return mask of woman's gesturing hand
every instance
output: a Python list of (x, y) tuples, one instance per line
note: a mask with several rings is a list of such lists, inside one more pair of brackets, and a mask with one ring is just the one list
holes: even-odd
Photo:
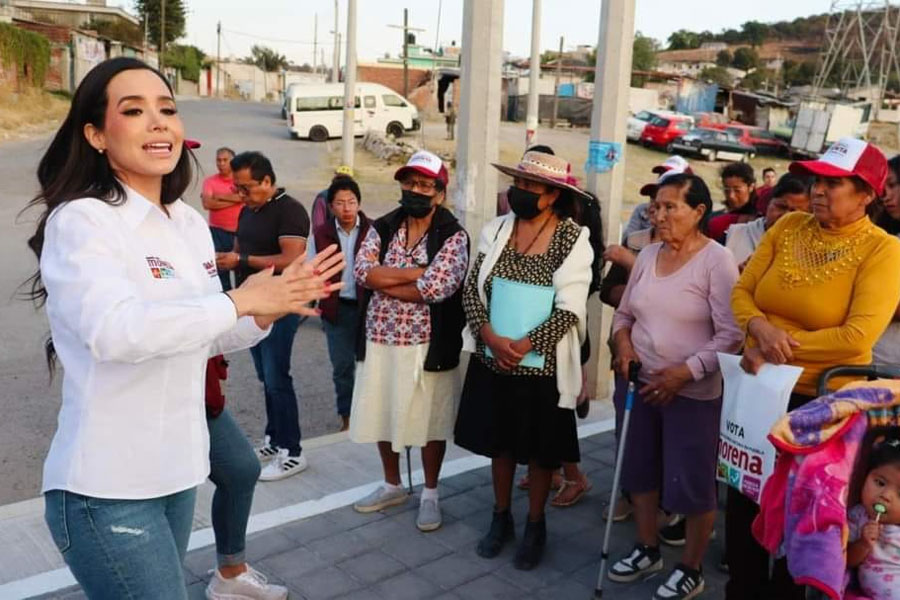
[(272, 267), (251, 275), (238, 289), (228, 292), (235, 304), (239, 315), (270, 316), (292, 313), (304, 315), (316, 315), (317, 311), (309, 306), (310, 302), (325, 298), (342, 287), (341, 282), (329, 283), (330, 279), (345, 267), (344, 260), (336, 245), (332, 245), (317, 254), (315, 258), (308, 260), (302, 255), (284, 269), (281, 275), (275, 275)]
[(766, 361), (778, 365), (785, 364), (793, 361), (793, 349), (801, 345), (785, 331), (771, 324), (765, 318), (757, 317), (750, 321), (748, 328), (749, 333), (753, 337)]

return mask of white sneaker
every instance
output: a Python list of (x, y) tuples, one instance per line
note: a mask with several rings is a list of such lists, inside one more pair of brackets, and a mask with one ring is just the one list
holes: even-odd
[(228, 579), (222, 577), (218, 569), (214, 570), (213, 576), (205, 590), (205, 595), (208, 600), (286, 600), (288, 596), (288, 591), (285, 587), (267, 583), (267, 577), (247, 564), (247, 571), (234, 578)]
[(308, 468), (308, 462), (306, 456), (302, 453), (296, 457), (288, 456), (288, 449), (279, 449), (277, 454), (268, 465), (263, 468), (260, 474), (259, 481), (273, 481), (283, 479), (299, 473)]
[(263, 463), (270, 461), (278, 454), (278, 448), (272, 445), (270, 436), (266, 435), (262, 445), (254, 449), (257, 457), (260, 462)]

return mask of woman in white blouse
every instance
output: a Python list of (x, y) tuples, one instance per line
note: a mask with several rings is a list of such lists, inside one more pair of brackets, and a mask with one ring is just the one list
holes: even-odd
[(328, 296), (337, 286), (325, 283), (343, 264), (333, 248), (308, 263), (298, 261), (276, 277), (270, 269), (251, 277), (241, 287), (223, 294), (217, 274), (212, 240), (203, 217), (179, 198), (192, 181), (192, 157), (184, 146), (183, 129), (170, 86), (159, 73), (136, 59), (116, 58), (97, 65), (80, 84), (67, 117), (37, 168), (41, 191), (31, 205), (43, 208), (37, 231), (28, 243), (40, 258), (40, 270), (32, 280), (32, 297), (45, 302), (52, 335), (47, 358), (57, 357), (64, 368), (63, 395), (57, 430), (45, 463), (43, 480), (48, 528), (68, 565), (89, 598), (187, 598), (181, 565), (190, 535), (196, 486), (209, 475), (209, 444), (204, 408), (205, 367), (208, 356), (249, 347), (265, 336), (274, 319), (289, 312), (308, 313), (307, 302)]

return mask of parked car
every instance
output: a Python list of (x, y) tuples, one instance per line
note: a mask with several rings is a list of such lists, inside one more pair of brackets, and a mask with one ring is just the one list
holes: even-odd
[(687, 133), (693, 126), (693, 118), (687, 115), (673, 114), (669, 115), (655, 115), (645, 127), (641, 135), (640, 140), (643, 145), (650, 147), (666, 148), (673, 140)]
[(639, 142), (645, 127), (655, 116), (661, 116), (663, 117), (677, 115), (671, 111), (655, 110), (642, 110), (637, 113), (628, 117), (626, 132), (626, 140), (632, 142)]
[(667, 152), (674, 154), (690, 154), (703, 156), (711, 162), (722, 159), (746, 162), (755, 156), (756, 151), (754, 146), (744, 143), (731, 132), (706, 128), (695, 128), (674, 140), (667, 145)]
[(744, 125), (729, 125), (723, 130), (736, 136), (742, 143), (754, 146), (759, 154), (773, 154), (778, 155), (787, 154), (788, 150), (788, 144), (779, 138), (773, 133), (762, 128)]

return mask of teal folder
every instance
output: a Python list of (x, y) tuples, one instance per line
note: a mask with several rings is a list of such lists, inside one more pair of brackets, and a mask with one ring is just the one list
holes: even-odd
[[(538, 326), (548, 319), (553, 309), (555, 293), (553, 287), (528, 284), (495, 277), (492, 281), (492, 288), (490, 306), (490, 323), (494, 332), (498, 335), (515, 340), (521, 339)], [(520, 362), (520, 366), (543, 369), (545, 364), (545, 357), (531, 350)], [(490, 349), (486, 348), (486, 356), (492, 356)]]

